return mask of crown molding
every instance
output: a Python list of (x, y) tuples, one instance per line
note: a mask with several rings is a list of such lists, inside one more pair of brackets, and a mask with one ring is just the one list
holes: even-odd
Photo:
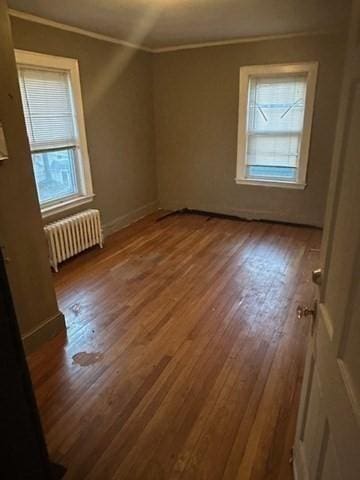
[(24, 12), (12, 9), (7, 9), (10, 16), (33, 22), (78, 34), (90, 37), (95, 39), (104, 41), (147, 52), (153, 52), (150, 48), (145, 47), (141, 45), (135, 44), (109, 36), (101, 34), (86, 30), (81, 28), (75, 27), (51, 20), (46, 19), (42, 17)]
[(283, 34), (278, 34), (262, 36), (256, 36), (244, 37), (233, 39), (220, 41), (199, 43), (179, 45), (175, 46), (163, 47), (152, 49), (152, 53), (161, 53), (177, 51), (210, 47), (222, 46), (256, 42), (264, 41), (277, 40), (289, 39), (298, 37), (302, 37), (320, 35), (335, 33), (338, 31), (336, 30), (321, 30), (317, 31), (307, 32), (302, 32)]
[(7, 9), (10, 16), (59, 29), (87, 36), (96, 39), (150, 53), (162, 53), (202, 48), (211, 47), (233, 45), (247, 43), (275, 40), (281, 40), (294, 38), (335, 33), (339, 30), (322, 30), (310, 32), (302, 32), (283, 34), (278, 34), (262, 36), (254, 36), (244, 37), (227, 40), (201, 43), (187, 44), (156, 48), (152, 48), (118, 39), (117, 38), (89, 31), (81, 28), (68, 25), (14, 9)]

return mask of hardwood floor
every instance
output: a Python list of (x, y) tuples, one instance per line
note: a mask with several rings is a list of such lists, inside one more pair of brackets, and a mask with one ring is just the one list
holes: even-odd
[(107, 239), (104, 249), (90, 251), (64, 265), (55, 280), (60, 307), (67, 317), (67, 334), (57, 336), (28, 359), (52, 459), (69, 467), (66, 479), (93, 479), (280, 480), (293, 478), (289, 461), (294, 434), (298, 401), (301, 384), (308, 320), (296, 320), (295, 309), (298, 303), (308, 304), (312, 301), (311, 269), (317, 266), (321, 232), (315, 229), (258, 222), (244, 222), (189, 215), (169, 217), (158, 222), (151, 216)]

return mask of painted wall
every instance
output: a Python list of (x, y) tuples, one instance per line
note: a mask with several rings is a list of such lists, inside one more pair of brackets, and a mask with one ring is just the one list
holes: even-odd
[(55, 334), (64, 328), (64, 319), (58, 308), (51, 276), (47, 253), (47, 246), (43, 230), (33, 175), (30, 154), (17, 79), (17, 74), (10, 33), (10, 26), (4, 1), (0, 1), (0, 119), (3, 125), (8, 147), (9, 159), (0, 162), (0, 244), (7, 259), (6, 268), (17, 315), (27, 351), (33, 349), (45, 339)]
[[(90, 160), (96, 197), (93, 205), (100, 209), (108, 232), (154, 209), (159, 196), (159, 206), (169, 209), (186, 207), (235, 214), (242, 216), (322, 225), (325, 207), (344, 50), (344, 37), (339, 34), (300, 36), (287, 39), (271, 40), (156, 54), (137, 51), (110, 43), (12, 17), (13, 34), (15, 47), (44, 53), (77, 58), (79, 62)], [(303, 191), (277, 188), (236, 185), (234, 181), (236, 162), (239, 69), (242, 65), (307, 61), (315, 61), (320, 64), (308, 172), (308, 187)]]
[(15, 48), (79, 59), (79, 64), (86, 130), (94, 189), (96, 196), (94, 202), (88, 205), (101, 209), (103, 223), (108, 233), (136, 218), (150, 212), (156, 207), (157, 191), (152, 88), (152, 59), (151, 54), (70, 32), (11, 17), (13, 37)]
[[(344, 49), (344, 37), (340, 34), (331, 34), (252, 42), (228, 46), (202, 48), (158, 54), (154, 55), (154, 94), (159, 192), (159, 203), (162, 208), (173, 209), (185, 207), (225, 213), (248, 217), (288, 221), (322, 226), (326, 200), (339, 95)], [(319, 61), (319, 71), (308, 172), (308, 186), (304, 191), (272, 187), (236, 185), (234, 180), (236, 169), (239, 77), (239, 68), (246, 65), (297, 62), (301, 61)]]
[[(171, 209), (186, 207), (252, 217), (322, 225), (328, 183), (342, 67), (344, 42), (341, 34), (310, 36), (156, 54), (152, 54), (16, 18), (11, 18), (15, 48), (79, 59), (79, 64), (89, 153), (96, 199), (89, 205), (100, 208), (107, 233), (155, 209), (159, 196), (160, 206)], [(320, 64), (308, 174), (308, 186), (304, 191), (265, 187), (235, 185), (239, 69), (241, 65), (306, 61), (316, 61)], [(23, 334), (37, 343), (64, 327), (62, 315), (58, 311), (52, 284), (37, 197), (14, 67), (14, 61), (3, 0), (1, 0), (1, 65), (1, 109), (9, 139), (10, 160), (0, 165), (0, 240), (11, 260), (7, 266)]]

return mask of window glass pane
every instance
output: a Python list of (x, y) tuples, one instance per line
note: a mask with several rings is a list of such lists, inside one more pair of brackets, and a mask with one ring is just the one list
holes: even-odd
[(38, 153), (33, 153), (32, 156), (35, 177), (40, 204), (62, 199), (79, 193), (76, 175), (75, 158), (75, 149), (68, 149)]
[(289, 167), (278, 167), (262, 165), (258, 165), (254, 166), (248, 166), (246, 175), (248, 179), (263, 180), (288, 181), (295, 182), (297, 175), (297, 169)]

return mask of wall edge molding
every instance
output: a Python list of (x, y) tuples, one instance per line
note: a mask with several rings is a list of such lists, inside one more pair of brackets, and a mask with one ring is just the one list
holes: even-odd
[(251, 43), (264, 41), (279, 40), (289, 39), (299, 37), (314, 36), (332, 34), (339, 32), (341, 30), (330, 29), (328, 30), (321, 30), (309, 32), (298, 32), (283, 34), (275, 34), (271, 35), (255, 36), (241, 37), (227, 40), (189, 44), (171, 46), (167, 47), (153, 48), (151, 53), (163, 53), (183, 50), (196, 49), (201, 48), (222, 46), (233, 45), (245, 43)]
[(125, 214), (120, 216), (109, 222), (103, 224), (103, 232), (105, 238), (110, 235), (122, 229), (146, 216), (158, 210), (158, 201), (157, 200), (145, 204)]
[(123, 40), (118, 39), (114, 37), (101, 34), (77, 27), (76, 27), (59, 22), (51, 20), (35, 15), (17, 10), (9, 8), (8, 11), (9, 15), (13, 17), (18, 18), (32, 22), (55, 28), (90, 37), (99, 40), (104, 41), (139, 50), (151, 53), (152, 51), (151, 49), (141, 45), (136, 44)]
[(258, 36), (247, 36), (224, 40), (175, 45), (156, 48), (151, 48), (140, 44), (136, 44), (107, 35), (98, 33), (52, 20), (43, 17), (18, 10), (9, 8), (8, 12), (10, 16), (32, 22), (86, 36), (99, 40), (146, 52), (155, 54), (178, 51), (202, 48), (232, 45), (265, 41), (291, 39), (291, 38), (322, 35), (339, 33), (341, 30), (337, 29), (333, 29), (304, 32), (297, 32), (281, 34), (277, 34)]
[(60, 310), (57, 313), (44, 321), (28, 332), (22, 335), (22, 339), (25, 351), (27, 354), (37, 349), (40, 345), (49, 340), (62, 331), (66, 331), (65, 319), (63, 314)]

